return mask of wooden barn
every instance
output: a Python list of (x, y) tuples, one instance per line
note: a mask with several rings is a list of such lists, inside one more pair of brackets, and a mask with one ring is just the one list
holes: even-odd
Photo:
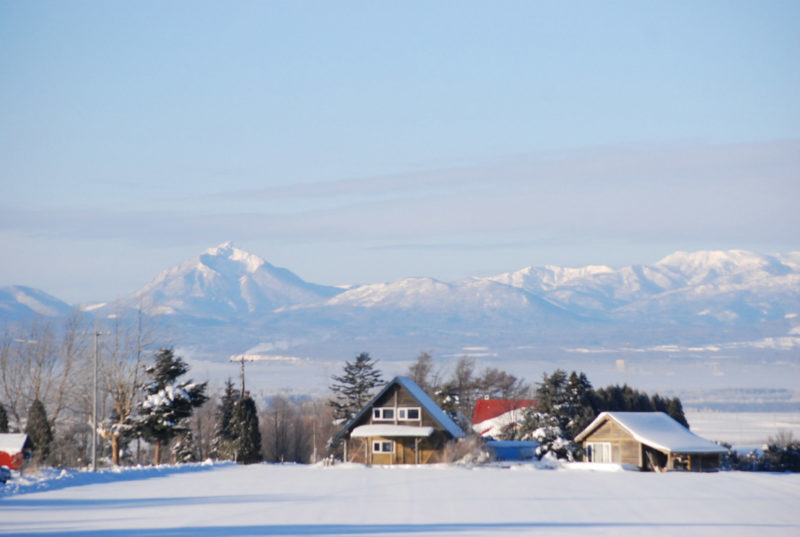
[(726, 453), (727, 449), (696, 435), (665, 413), (661, 412), (602, 412), (594, 421), (575, 437), (575, 441), (582, 443), (588, 461), (592, 462), (633, 464), (643, 470), (666, 470), (709, 471), (719, 469), (722, 454)]
[(386, 465), (399, 464), (424, 464), (442, 462), (444, 449), (448, 442), (465, 436), (459, 426), (437, 406), (433, 400), (409, 377), (396, 377), (391, 381), (334, 437), (333, 443), (344, 442), (344, 461), (351, 462)]

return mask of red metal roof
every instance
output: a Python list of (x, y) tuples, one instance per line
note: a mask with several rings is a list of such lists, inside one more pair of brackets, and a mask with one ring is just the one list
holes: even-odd
[(532, 399), (481, 399), (476, 402), (472, 420), (472, 424), (477, 424), (482, 422), (499, 416), (507, 412), (517, 409), (536, 406), (536, 401)]

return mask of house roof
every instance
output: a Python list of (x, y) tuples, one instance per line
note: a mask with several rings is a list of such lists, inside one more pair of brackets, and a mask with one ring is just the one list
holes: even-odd
[(409, 393), (431, 417), (438, 424), (454, 438), (460, 438), (466, 435), (461, 429), (410, 377), (398, 376), (387, 383), (375, 397), (352, 419), (347, 424), (332, 440), (336, 443), (345, 433), (353, 428), (385, 393), (395, 384), (399, 385)]
[(356, 427), (351, 433), (351, 437), (429, 437), (434, 431), (434, 427), (421, 427), (386, 424), (372, 424)]
[(666, 453), (726, 453), (727, 449), (697, 435), (693, 433), (664, 412), (602, 412), (597, 418), (575, 437), (576, 442), (582, 441), (601, 425), (609, 419), (613, 420), (630, 433), (637, 441)]
[(0, 452), (4, 452), (10, 455), (14, 455), (23, 451), (25, 443), (28, 437), (27, 434), (21, 433), (0, 433)]
[(495, 418), (513, 410), (536, 406), (536, 401), (532, 399), (481, 399), (476, 402), (472, 420), (472, 424), (478, 424), (490, 419)]

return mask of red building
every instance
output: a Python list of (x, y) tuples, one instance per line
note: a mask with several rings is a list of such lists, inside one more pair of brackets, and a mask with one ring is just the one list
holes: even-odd
[(25, 451), (29, 445), (28, 435), (20, 433), (0, 433), (0, 467), (4, 466), (13, 470), (20, 470), (24, 459)]
[(473, 415), (472, 424), (473, 429), (478, 435), (485, 436), (497, 437), (504, 427), (514, 424), (519, 424), (522, 420), (524, 409), (536, 406), (536, 401), (531, 399), (481, 399), (476, 402)]

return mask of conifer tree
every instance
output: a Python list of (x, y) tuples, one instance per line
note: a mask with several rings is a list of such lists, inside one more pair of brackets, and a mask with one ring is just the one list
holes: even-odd
[(8, 418), (6, 410), (4, 406), (0, 402), (0, 433), (8, 433), (9, 431)]
[(43, 462), (48, 460), (51, 452), (53, 437), (52, 429), (48, 420), (45, 407), (39, 399), (35, 399), (30, 408), (25, 432), (28, 436), (37, 460)]
[(334, 419), (340, 422), (346, 422), (353, 418), (371, 399), (375, 387), (382, 383), (381, 374), (375, 367), (376, 363), (367, 352), (358, 354), (354, 362), (345, 362), (344, 375), (332, 377), (333, 383), (330, 388), (334, 393), (334, 397), (329, 403), (334, 412)]
[(191, 429), (186, 429), (183, 433), (179, 435), (177, 440), (172, 448), (173, 460), (178, 463), (184, 463), (193, 462), (197, 460), (195, 452), (194, 438)]
[(688, 421), (685, 416), (681, 401), (678, 397), (668, 399), (667, 407), (667, 414), (668, 414), (679, 423), (688, 428), (690, 427)]
[(565, 426), (565, 431), (572, 439), (595, 419), (598, 403), (590, 382), (587, 377), (583, 372), (579, 373), (572, 371), (567, 380), (565, 387), (566, 405), (565, 412), (567, 419)]
[(162, 348), (156, 353), (154, 365), (145, 368), (152, 381), (143, 386), (145, 397), (139, 406), (139, 415), (136, 419), (136, 426), (142, 437), (155, 444), (154, 462), (159, 464), (161, 444), (166, 444), (179, 434), (184, 433), (189, 429), (182, 423), (192, 415), (193, 409), (202, 405), (207, 399), (205, 393), (206, 383), (196, 383), (189, 381), (178, 382), (178, 378), (184, 375), (188, 370), (188, 366), (182, 358), (174, 355), (172, 349)]
[(259, 422), (255, 403), (249, 395), (243, 396), (234, 403), (230, 426), (231, 432), (233, 437), (234, 457), (238, 464), (249, 464), (259, 462), (263, 459), (261, 449), (261, 436), (259, 428)]
[(225, 385), (224, 391), (217, 409), (216, 424), (213, 438), (212, 451), (213, 456), (220, 460), (233, 460), (235, 456), (233, 443), (234, 439), (234, 432), (232, 428), (232, 422), (233, 412), (235, 404), (240, 395), (234, 387), (232, 380), (229, 377)]

